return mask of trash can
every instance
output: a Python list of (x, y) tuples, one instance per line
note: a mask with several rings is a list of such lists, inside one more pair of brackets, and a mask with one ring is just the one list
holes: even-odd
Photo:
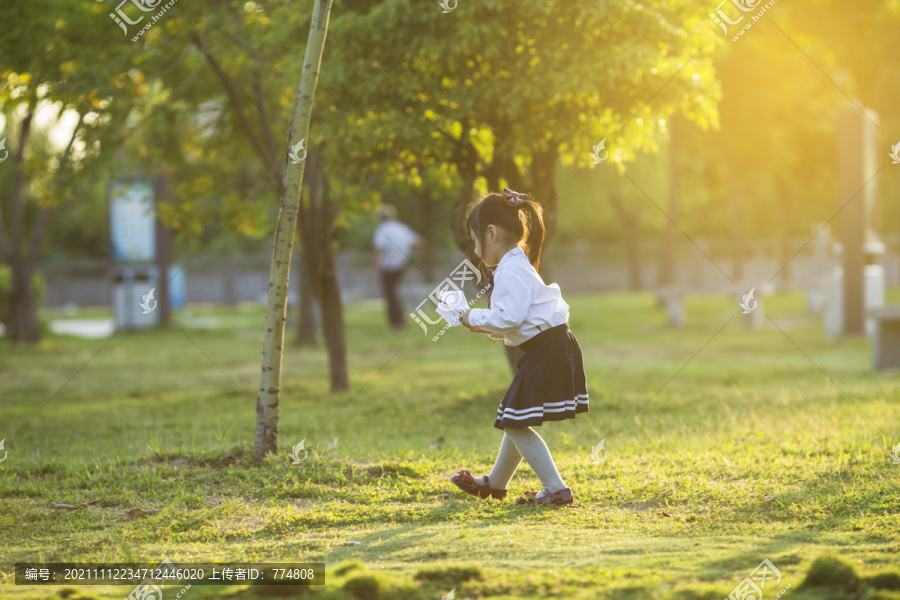
[(123, 267), (121, 271), (116, 271), (113, 276), (112, 289), (112, 302), (115, 330), (124, 328), (145, 329), (155, 327), (158, 323), (158, 270), (154, 265)]

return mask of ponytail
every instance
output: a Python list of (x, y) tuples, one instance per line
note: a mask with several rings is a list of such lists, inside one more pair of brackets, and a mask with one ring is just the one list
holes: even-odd
[(545, 228), (542, 215), (542, 206), (529, 195), (521, 194), (505, 189), (503, 194), (491, 193), (474, 202), (469, 211), (466, 221), (467, 234), (470, 229), (478, 239), (483, 241), (484, 232), (489, 224), (493, 224), (507, 232), (516, 240), (517, 244), (523, 244), (525, 253), (535, 270), (539, 269), (543, 242), (545, 235)]
[(518, 207), (520, 212), (525, 213), (526, 221), (524, 241), (526, 254), (530, 262), (536, 270), (539, 270), (543, 242), (545, 234), (545, 227), (543, 222), (541, 205), (531, 199), (527, 199)]

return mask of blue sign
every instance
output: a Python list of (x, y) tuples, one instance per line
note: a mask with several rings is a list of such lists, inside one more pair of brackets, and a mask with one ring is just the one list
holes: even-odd
[(114, 262), (153, 262), (155, 258), (155, 232), (156, 222), (154, 210), (154, 188), (150, 182), (135, 182), (130, 184), (122, 183), (110, 184), (109, 195), (110, 217), (110, 231)]

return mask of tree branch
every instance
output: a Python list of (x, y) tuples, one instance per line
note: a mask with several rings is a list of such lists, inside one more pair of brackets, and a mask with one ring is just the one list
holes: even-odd
[[(36, 257), (39, 246), (42, 239), (49, 215), (49, 211), (47, 207), (42, 207), (39, 213), (35, 224), (30, 234), (26, 254), (26, 262), (33, 261)], [(58, 183), (61, 179), (63, 170), (68, 162), (74, 143), (83, 124), (85, 114), (80, 112), (78, 121), (73, 129), (70, 139), (59, 161), (55, 178)], [(61, 186), (57, 185), (53, 187), (58, 190)]]
[(278, 154), (278, 147), (271, 135), (271, 125), (268, 120), (268, 117), (263, 108), (264, 104), (264, 97), (259, 70), (254, 73), (254, 92), (256, 96), (256, 105), (258, 118), (266, 146), (268, 147), (271, 158), (270, 160), (274, 161)]
[(217, 76), (222, 83), (226, 93), (242, 127), (250, 140), (252, 146), (262, 161), (265, 169), (271, 175), (277, 175), (277, 171), (273, 167), (265, 150), (255, 134), (243, 109), (235, 86), (216, 61), (206, 50), (203, 41), (195, 32), (189, 36), (194, 45), (208, 60)]
[(21, 256), (21, 236), (23, 229), (23, 222), (24, 173), (21, 168), (25, 150), (29, 140), (31, 125), (38, 99), (37, 90), (33, 88), (26, 115), (21, 124), (19, 139), (19, 146), (16, 153), (16, 172), (13, 192), (11, 245), (8, 250), (8, 260), (12, 261)]

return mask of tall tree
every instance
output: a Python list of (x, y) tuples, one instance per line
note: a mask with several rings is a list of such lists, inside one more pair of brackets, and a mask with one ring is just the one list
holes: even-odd
[[(295, 31), (306, 23), (307, 15), (301, 15), (290, 5), (265, 5), (232, 0), (219, 5), (219, 10), (209, 12), (202, 6), (193, 7), (178, 19), (193, 47), (199, 52), (208, 68), (196, 84), (199, 91), (211, 83), (220, 91), (230, 128), (219, 133), (231, 143), (239, 140), (246, 145), (266, 177), (276, 177), (281, 167), (279, 160), (289, 97), (284, 76), (298, 65), (298, 57), (287, 51), (295, 42)], [(293, 318), (297, 319), (297, 343), (310, 343), (316, 340), (312, 301), (318, 302), (328, 353), (332, 391), (346, 390), (348, 378), (344, 331), (343, 313), (321, 303), (321, 297), (341, 298), (337, 277), (324, 276), (334, 262), (334, 245), (317, 236), (312, 241), (323, 244), (303, 253), (303, 268), (298, 270), (300, 282), (299, 308)], [(321, 223), (305, 223), (305, 219), (314, 213), (298, 213), (300, 233), (320, 230)], [(311, 135), (306, 147), (320, 141)], [(327, 213), (335, 220), (338, 210)], [(324, 265), (312, 264), (313, 260), (322, 260)], [(239, 154), (246, 157), (248, 152), (242, 149)], [(308, 245), (308, 240), (301, 240), (305, 249)], [(326, 277), (322, 281), (311, 278)]]
[[(279, 212), (275, 231), (261, 363), (261, 371), (257, 402), (257, 421), (255, 445), (255, 455), (260, 460), (265, 454), (277, 452), (277, 445), (281, 376), (287, 298), (292, 250), (301, 200), (301, 188), (306, 164), (305, 160), (295, 163), (286, 151)], [(295, 100), (292, 120), (288, 136), (289, 147), (295, 139), (302, 141), (308, 137), (314, 96), (325, 43), (332, 0), (315, 0), (302, 72)]]
[(321, 167), (325, 139), (320, 139), (315, 147), (309, 151), (308, 160), (311, 171), (306, 192), (299, 203), (298, 222), (301, 228), (303, 270), (309, 273), (310, 288), (322, 311), (323, 322), (330, 323), (329, 327), (324, 328), (325, 341), (330, 357), (330, 382), (332, 391), (341, 391), (349, 389), (346, 359), (346, 338), (344, 328), (343, 307), (338, 284), (334, 253), (329, 250), (333, 247), (335, 218), (340, 211), (340, 205), (331, 198), (331, 183)]
[[(677, 110), (702, 126), (714, 120), (718, 86), (711, 66), (712, 26), (705, 3), (689, 0), (656, 0), (638, 5), (627, 3), (583, 3), (495, 0), (463, 5), (447, 15), (418, 10), (413, 0), (398, 0), (375, 5), (355, 4), (336, 23), (336, 30), (357, 26), (354, 35), (341, 35), (331, 59), (340, 64), (330, 73), (336, 87), (350, 88), (353, 82), (368, 80), (349, 110), (359, 116), (352, 127), (341, 128), (339, 142), (346, 151), (339, 154), (342, 165), (357, 158), (373, 168), (392, 166), (401, 175), (434, 163), (452, 165), (457, 208), (468, 204), (482, 181), (490, 185), (520, 184), (545, 203), (549, 238), (556, 228), (558, 204), (554, 175), (559, 161), (588, 166), (591, 146), (608, 137), (607, 147), (615, 146), (618, 160), (633, 160), (636, 151), (654, 149), (665, 134), (657, 123)], [(458, 245), (465, 250), (469, 243), (461, 226), (464, 211), (456, 210), (452, 226)], [(362, 140), (374, 137), (383, 140), (376, 151)], [(399, 49), (395, 41), (398, 37), (409, 41)]]
[[(351, 110), (358, 116), (339, 131), (340, 165), (359, 164), (361, 169), (382, 169), (415, 185), (417, 172), (434, 164), (449, 164), (454, 170), (456, 196), (450, 224), (458, 248), (471, 255), (472, 246), (463, 226), (465, 210), (478, 188), (498, 191), (502, 184), (533, 193), (545, 206), (546, 241), (552, 238), (557, 228), (559, 205), (555, 174), (560, 160), (587, 166), (592, 145), (616, 133), (617, 160), (632, 160), (637, 149), (655, 148), (661, 127), (656, 124), (677, 110), (704, 126), (714, 119), (718, 90), (708, 54), (713, 47), (710, 27), (688, 28), (708, 17), (705, 4), (690, 0), (659, 0), (641, 4), (491, 0), (462, 6), (445, 15), (418, 10), (413, 0), (399, 0), (376, 5), (356, 4), (336, 24), (336, 28), (353, 30), (354, 35), (340, 35), (332, 60), (340, 63), (329, 73), (336, 87), (349, 87), (353, 81), (367, 80)], [(409, 41), (399, 49), (394, 41), (399, 37)], [(375, 151), (366, 139), (381, 139)], [(511, 365), (518, 358), (508, 350)]]
[[(4, 112), (10, 159), (2, 168), (15, 170), (0, 190), (0, 259), (11, 268), (12, 276), (8, 310), (7, 334), (13, 341), (34, 342), (39, 339), (36, 298), (32, 284), (38, 256), (52, 215), (66, 213), (66, 200), (78, 176), (89, 171), (108, 153), (120, 146), (129, 129), (125, 118), (146, 100), (147, 87), (126, 74), (133, 50), (126, 48), (121, 51), (97, 40), (114, 34), (108, 17), (95, 6), (52, 0), (39, 0), (35, 2), (12, 3), (4, 7), (4, 17), (17, 26), (6, 28), (0, 38), (0, 103)], [(57, 146), (46, 132), (38, 132), (38, 115), (56, 115), (57, 125), (70, 119), (72, 123), (65, 141)], [(47, 143), (35, 144), (42, 137)]]

